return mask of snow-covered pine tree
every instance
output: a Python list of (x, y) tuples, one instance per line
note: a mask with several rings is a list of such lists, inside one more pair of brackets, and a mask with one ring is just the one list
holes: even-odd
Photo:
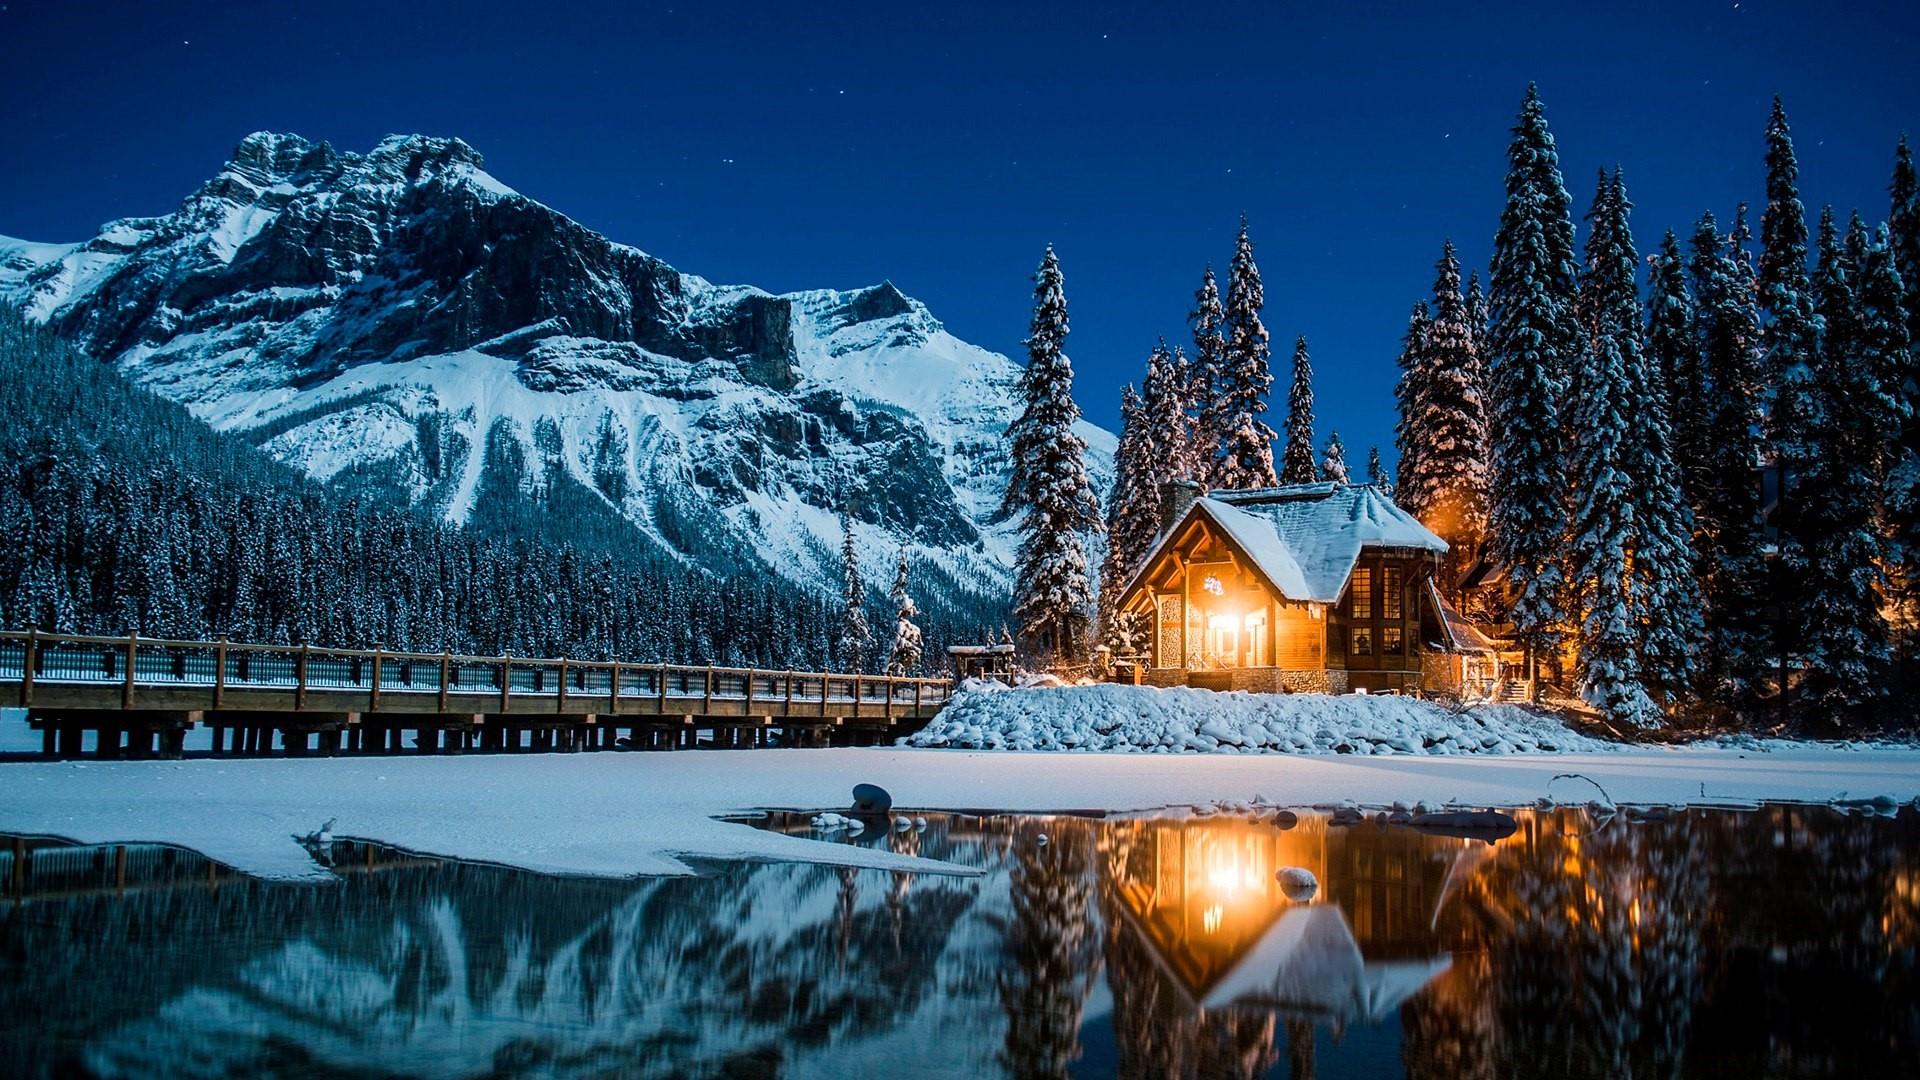
[(894, 676), (910, 676), (918, 671), (923, 656), (923, 634), (916, 622), (919, 612), (909, 593), (909, 559), (908, 550), (904, 544), (901, 548), (894, 581), (890, 593), (896, 612), (895, 631), (886, 672)]
[(1904, 646), (1920, 626), (1920, 353), (1913, 350), (1905, 322), (1905, 287), (1897, 266), (1897, 253), (1890, 230), (1883, 230), (1877, 242), (1867, 251), (1858, 292), (1858, 333), (1862, 357), (1882, 374), (1882, 388), (1892, 395), (1894, 427), (1886, 452), (1887, 472), (1883, 513), (1896, 643)]
[(1142, 434), (1151, 466), (1152, 485), (1156, 492), (1160, 483), (1174, 478), (1195, 479), (1193, 426), (1187, 411), (1188, 374), (1183, 352), (1170, 351), (1162, 338), (1150, 353), (1141, 392)]
[(1881, 612), (1880, 536), (1876, 528), (1876, 501), (1881, 489), (1879, 473), (1891, 413), (1871, 357), (1863, 354), (1858, 306), (1830, 206), (1822, 212), (1818, 236), (1818, 263), (1812, 286), (1822, 334), (1811, 382), (1820, 425), (1810, 433), (1810, 453), (1798, 491), (1796, 521), (1805, 561), (1801, 590), (1806, 618), (1802, 630), (1806, 667), (1802, 706), (1813, 721), (1832, 728), (1858, 718), (1861, 708), (1885, 696), (1884, 668), (1888, 657), (1888, 630)]
[(1002, 511), (1020, 514), (1021, 541), (1017, 555), (1015, 609), (1023, 636), (1039, 641), (1055, 658), (1075, 659), (1094, 597), (1082, 534), (1103, 529), (1098, 503), (1084, 465), (1085, 443), (1072, 429), (1081, 416), (1072, 396), (1073, 369), (1063, 347), (1070, 328), (1063, 279), (1057, 255), (1049, 245), (1036, 277), (1035, 304), (1028, 341), (1029, 361), (1018, 382), (1024, 410), (1007, 428), (1012, 469)]
[(1684, 490), (1691, 506), (1698, 507), (1710, 449), (1710, 403), (1695, 302), (1687, 284), (1687, 264), (1673, 230), (1665, 232), (1659, 252), (1649, 258), (1649, 296), (1646, 329), (1647, 351), (1661, 382), (1660, 390), (1665, 400), (1677, 458), (1681, 464)]
[(1366, 482), (1375, 487), (1390, 498), (1394, 495), (1393, 485), (1384, 468), (1378, 446), (1369, 448), (1367, 465)]
[(1194, 470), (1193, 479), (1204, 486), (1209, 484), (1217, 466), (1222, 432), (1226, 423), (1223, 390), (1226, 373), (1226, 312), (1221, 300), (1212, 266), (1208, 264), (1204, 272), (1202, 286), (1195, 292), (1195, 306), (1189, 317), (1195, 353), (1187, 368), (1189, 379), (1185, 395), (1192, 439), (1189, 468)]
[[(1486, 361), (1488, 354), (1486, 338), (1488, 327), (1487, 302), (1480, 283), (1478, 271), (1473, 271), (1470, 276), (1464, 302), (1468, 328), (1472, 339), (1475, 355), (1481, 358), (1482, 378), (1484, 383)], [(1484, 384), (1482, 390), (1483, 400), (1486, 396)]]
[(843, 533), (842, 556), (843, 585), (842, 596), (843, 603), (839, 629), (835, 642), (835, 660), (841, 672), (862, 673), (874, 642), (865, 611), (865, 587), (859, 571), (858, 556), (850, 507), (843, 506), (841, 516)]
[[(1580, 296), (1587, 346), (1575, 360), (1567, 401), (1572, 414), (1569, 469), (1575, 514), (1568, 552), (1570, 592), (1578, 622), (1577, 678), (1582, 697), (1611, 721), (1645, 729), (1660, 724), (1660, 710), (1643, 688), (1632, 577), (1637, 537), (1633, 485), (1634, 424), (1640, 419), (1627, 412), (1633, 399), (1632, 354), (1638, 348), (1639, 310), (1631, 288), (1635, 268), (1630, 246), (1624, 243), (1625, 213), (1621, 188), (1603, 175), (1588, 220), (1591, 224)], [(1621, 276), (1628, 285), (1621, 297)]]
[(1152, 544), (1157, 528), (1159, 462), (1155, 459), (1157, 433), (1149, 425), (1144, 402), (1129, 384), (1123, 387), (1121, 408), (1122, 426), (1115, 457), (1115, 480), (1109, 496), (1107, 511), (1108, 544), (1100, 579), (1100, 627), (1104, 638), (1113, 630), (1113, 609), (1120, 591)]
[(1485, 381), (1483, 360), (1477, 350), (1473, 322), (1460, 289), (1460, 267), (1452, 243), (1448, 240), (1437, 263), (1433, 315), (1413, 368), (1402, 378), (1408, 389), (1400, 396), (1415, 408), (1400, 421), (1406, 444), (1414, 448), (1412, 469), (1403, 462), (1400, 475), (1400, 503), (1450, 545), (1442, 573), (1442, 588), (1450, 595), (1478, 556), (1487, 529), (1488, 431), (1486, 404), (1482, 392)]
[(1774, 393), (1768, 416), (1768, 443), (1781, 487), (1773, 520), (1778, 534), (1772, 587), (1781, 617), (1775, 621), (1772, 648), (1777, 658), (1796, 653), (1804, 620), (1804, 599), (1799, 588), (1805, 581), (1809, 524), (1799, 483), (1812, 466), (1817, 432), (1824, 422), (1818, 411), (1818, 394), (1813, 384), (1821, 333), (1807, 273), (1808, 229), (1797, 187), (1797, 164), (1788, 123), (1780, 100), (1776, 96), (1766, 131), (1767, 203), (1761, 222), (1762, 242), (1758, 275), (1759, 301), (1767, 316), (1762, 331)]
[(1507, 572), (1515, 637), (1534, 661), (1556, 644), (1564, 624), (1562, 554), (1566, 499), (1564, 440), (1560, 408), (1566, 369), (1578, 350), (1579, 330), (1574, 316), (1575, 272), (1569, 202), (1537, 89), (1530, 85), (1510, 144), (1507, 194), (1490, 274), (1490, 319), (1492, 470), (1489, 492), (1488, 549)]
[(1746, 244), (1750, 236), (1742, 204), (1730, 234), (1723, 238), (1711, 213), (1702, 216), (1691, 241), (1690, 269), (1706, 380), (1710, 388), (1708, 455), (1696, 518), (1698, 552), (1703, 571), (1708, 646), (1706, 656), (1707, 681), (1722, 704), (1751, 714), (1762, 696), (1771, 672), (1766, 617), (1770, 586), (1764, 561), (1761, 489), (1755, 474), (1762, 461), (1766, 367), (1757, 311), (1754, 273)]
[(1891, 203), (1887, 226), (1893, 269), (1902, 282), (1905, 325), (1910, 348), (1920, 352), (1920, 177), (1916, 173), (1912, 153), (1907, 138), (1903, 135), (1897, 148), (1895, 166), (1890, 186)]
[(1292, 376), (1285, 427), (1286, 438), (1283, 451), (1279, 482), (1285, 484), (1311, 483), (1319, 476), (1315, 465), (1312, 372), (1307, 340), (1302, 336), (1297, 339), (1293, 357)]
[(591, 462), (591, 476), (595, 485), (609, 500), (618, 503), (624, 500), (628, 489), (627, 459), (629, 447), (626, 433), (609, 410), (603, 413), (594, 437)]
[[(1648, 347), (1642, 328), (1635, 273), (1639, 261), (1628, 223), (1631, 205), (1618, 167), (1609, 181), (1613, 189), (1608, 208), (1618, 219), (1610, 262), (1605, 270), (1605, 293), (1612, 310), (1606, 321), (1615, 324), (1627, 378), (1626, 416), (1630, 419), (1628, 465), (1634, 481), (1631, 490), (1634, 513), (1633, 586), (1634, 614), (1639, 630), (1643, 682), (1656, 699), (1670, 705), (1692, 694), (1699, 674), (1698, 653), (1705, 634), (1699, 603), (1697, 557), (1693, 542), (1694, 518), (1676, 448), (1666, 370)], [(1669, 254), (1678, 259), (1677, 246)]]
[[(1395, 397), (1398, 414), (1396, 425), (1396, 447), (1399, 455), (1396, 473), (1396, 501), (1418, 517), (1420, 510), (1409, 503), (1406, 481), (1419, 475), (1418, 452), (1425, 433), (1418, 423), (1426, 413), (1423, 362), (1431, 321), (1427, 301), (1414, 303), (1397, 362), (1400, 372), (1395, 389)], [(1414, 499), (1422, 497), (1416, 491)]]
[(1325, 449), (1319, 472), (1319, 479), (1345, 485), (1351, 482), (1345, 459), (1345, 451), (1337, 431), (1332, 431)]
[[(1223, 376), (1216, 387), (1218, 427), (1214, 429), (1222, 442), (1211, 486), (1231, 489), (1273, 486), (1278, 480), (1273, 459), (1274, 432), (1261, 418), (1267, 407), (1267, 396), (1273, 382), (1269, 362), (1269, 335), (1261, 320), (1264, 291), (1243, 214), (1231, 268), (1225, 313), (1227, 334)], [(1307, 444), (1307, 463), (1311, 471), (1312, 445), (1310, 435)], [(1297, 348), (1304, 355), (1304, 338)]]

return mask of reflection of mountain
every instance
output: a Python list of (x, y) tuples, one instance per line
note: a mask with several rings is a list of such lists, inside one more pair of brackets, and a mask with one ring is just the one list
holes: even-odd
[[(1772, 808), (1753, 814), (1677, 814), (1667, 820), (1594, 822), (1581, 812), (1521, 813), (1521, 830), (1494, 846), (1370, 825), (1336, 829), (1309, 815), (1291, 832), (1249, 819), (950, 818), (922, 832), (873, 829), (858, 841), (984, 867), (987, 876), (968, 880), (789, 864), (733, 866), (699, 879), (599, 882), (452, 865), (356, 874), (336, 887), (269, 885), (187, 871), (146, 892), (0, 904), (0, 1073), (54, 1075), (793, 1076), (852, 1075), (1218, 1077), (1337, 1075), (1398, 1016), (1401, 1059), (1409, 1077), (1895, 1075), (1920, 1052), (1920, 815), (1855, 820), (1812, 808)], [(1271, 880), (1283, 864), (1313, 868), (1324, 888), (1312, 905), (1286, 902)]]

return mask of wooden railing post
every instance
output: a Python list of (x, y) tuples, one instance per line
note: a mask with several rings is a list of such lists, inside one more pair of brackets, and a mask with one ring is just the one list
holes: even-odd
[(893, 713), (894, 697), (896, 682), (895, 677), (886, 675), (886, 702), (884, 708), (884, 716), (891, 723)]
[(32, 700), (37, 648), (37, 627), (30, 626), (27, 631), (23, 661), (23, 670), (19, 701), (20, 707), (27, 707), (31, 705)]
[(438, 711), (444, 715), (447, 711), (451, 680), (451, 655), (444, 649), (440, 661), (438, 697)]
[(925, 683), (924, 679), (916, 679), (914, 684), (915, 688), (914, 703), (914, 714), (916, 719), (920, 716), (923, 706), (923, 694), (925, 687)]
[(511, 694), (512, 660), (506, 654), (502, 654), (500, 662), (500, 692), (499, 699), (500, 711), (503, 715), (508, 712)]
[(746, 689), (745, 698), (746, 706), (744, 715), (751, 716), (753, 711), (755, 669), (749, 667), (746, 676)]
[(129, 631), (125, 651), (125, 668), (123, 684), (122, 703), (123, 710), (129, 710), (133, 708), (135, 689), (135, 663), (137, 648), (137, 637), (133, 631)]
[(714, 683), (714, 665), (710, 663), (706, 666), (703, 705), (703, 713), (711, 714)]
[(609, 713), (617, 715), (619, 704), (619, 700), (621, 673), (619, 661), (611, 661), (610, 673), (609, 706)]
[(370, 671), (369, 712), (377, 711), (379, 707), (379, 698), (381, 686), (381, 649), (377, 646), (373, 649), (370, 664)]
[(567, 661), (564, 657), (558, 660), (557, 676), (558, 682), (556, 713), (564, 713), (566, 704), (568, 665)]
[(310, 656), (310, 645), (304, 641), (300, 645), (296, 658), (296, 679), (295, 712), (304, 710), (307, 692), (308, 676), (308, 663)]
[(852, 684), (852, 717), (857, 720), (859, 716), (862, 691), (862, 677), (855, 673)]
[(667, 695), (667, 676), (668, 664), (661, 663), (658, 670), (656, 693), (659, 714), (664, 716), (666, 711), (665, 706)]
[(223, 708), (226, 677), (228, 638), (226, 634), (222, 634), (217, 641), (215, 652), (216, 668), (213, 695), (213, 709), (218, 710)]
[(794, 669), (788, 668), (785, 674), (785, 713), (790, 716), (793, 712), (794, 694)]

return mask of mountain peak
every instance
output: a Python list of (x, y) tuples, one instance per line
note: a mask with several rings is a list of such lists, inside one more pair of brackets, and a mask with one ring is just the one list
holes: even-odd
[(457, 137), (437, 137), (418, 134), (396, 135), (383, 138), (366, 157), (370, 164), (396, 166), (411, 177), (426, 171), (465, 165), (481, 171), (485, 166), (483, 156), (473, 147)]

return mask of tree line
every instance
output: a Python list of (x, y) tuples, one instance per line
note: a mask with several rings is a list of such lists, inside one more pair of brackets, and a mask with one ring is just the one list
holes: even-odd
[[(357, 504), (274, 461), (241, 437), (219, 432), (11, 312), (0, 312), (0, 406), (20, 421), (0, 435), (0, 527), (11, 542), (0, 550), (0, 625), (73, 633), (122, 634), (352, 647), (825, 669), (835, 660), (833, 640), (845, 612), (835, 599), (785, 582), (769, 571), (722, 576), (688, 565), (620, 530), (600, 527), (566, 501), (568, 485), (548, 483), (553, 501), (527, 505), (522, 484), (502, 496), (516, 500), (468, 528), (400, 507)], [(924, 648), (983, 638), (994, 609), (970, 610), (962, 599), (928, 615), (924, 637), (895, 657), (900, 673), (918, 672)], [(578, 535), (581, 544), (555, 543), (545, 536)]]

